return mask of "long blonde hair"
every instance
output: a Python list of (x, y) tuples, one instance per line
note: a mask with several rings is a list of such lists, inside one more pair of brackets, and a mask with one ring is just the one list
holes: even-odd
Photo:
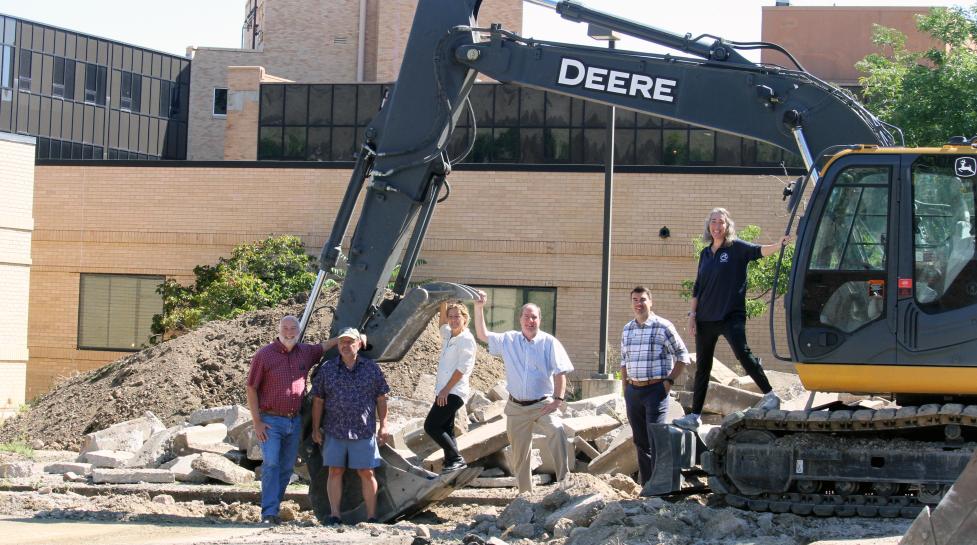
[(713, 215), (718, 214), (722, 216), (726, 223), (726, 231), (724, 240), (722, 246), (729, 247), (737, 237), (735, 227), (735, 223), (726, 209), (721, 207), (715, 207), (707, 216), (704, 223), (704, 231), (702, 240), (710, 246), (714, 241), (709, 228), (711, 219)]

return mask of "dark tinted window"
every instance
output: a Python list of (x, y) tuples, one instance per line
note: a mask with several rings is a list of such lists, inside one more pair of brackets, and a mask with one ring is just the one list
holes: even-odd
[(227, 111), (227, 94), (228, 90), (225, 88), (215, 88), (213, 94), (213, 104), (212, 111), (213, 115), (226, 115)]

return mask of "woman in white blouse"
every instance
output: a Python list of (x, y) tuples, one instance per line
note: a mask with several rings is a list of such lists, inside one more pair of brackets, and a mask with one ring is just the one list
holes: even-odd
[(468, 329), (469, 315), (466, 307), (460, 303), (442, 304), (440, 316), (440, 330), (443, 340), (443, 347), (439, 362), (435, 389), (436, 398), (424, 423), (424, 429), (444, 451), (443, 473), (466, 468), (466, 463), (458, 451), (454, 436), (454, 423), (456, 413), (466, 402), (470, 394), (469, 378), (475, 364), (476, 344), (474, 337)]

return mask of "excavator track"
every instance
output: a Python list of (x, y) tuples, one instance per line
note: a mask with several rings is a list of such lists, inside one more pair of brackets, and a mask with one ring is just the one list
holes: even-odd
[(863, 409), (847, 410), (791, 411), (750, 409), (729, 415), (720, 426), (712, 429), (702, 438), (709, 450), (702, 455), (701, 465), (709, 474), (709, 487), (731, 506), (755, 511), (820, 516), (915, 517), (924, 506), (937, 504), (968, 463), (977, 446), (977, 405), (949, 404), (928, 404), (923, 406), (875, 410)]

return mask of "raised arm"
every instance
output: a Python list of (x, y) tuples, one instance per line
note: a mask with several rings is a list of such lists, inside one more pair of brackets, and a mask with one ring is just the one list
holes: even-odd
[(478, 293), (478, 298), (474, 303), (474, 314), (476, 333), (477, 338), (483, 342), (488, 342), (488, 335), (484, 315), (484, 306), (486, 303), (488, 298), (486, 292), (479, 290)]

